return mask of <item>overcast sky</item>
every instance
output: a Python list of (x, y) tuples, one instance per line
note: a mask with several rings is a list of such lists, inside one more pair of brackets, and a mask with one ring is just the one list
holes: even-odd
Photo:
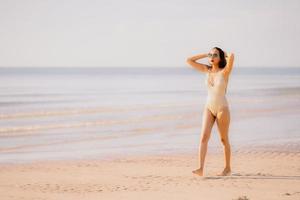
[[(0, 0), (0, 66), (71, 66), (125, 66), (146, 67), (150, 66), (181, 67), (186, 66), (186, 58), (195, 54), (208, 52), (212, 47), (217, 46), (228, 52), (235, 52), (236, 64), (241, 67), (250, 66), (264, 67), (273, 66), (300, 66), (300, 29), (299, 24), (300, 14), (300, 5), (299, 0), (200, 0), (64, 0)], [(203, 59), (202, 63), (207, 63), (207, 59)]]

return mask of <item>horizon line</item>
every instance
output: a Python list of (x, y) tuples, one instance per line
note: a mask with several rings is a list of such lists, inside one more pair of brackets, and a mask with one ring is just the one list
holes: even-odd
[[(190, 66), (0, 66), (0, 68), (187, 68)], [(300, 68), (300, 66), (237, 66), (235, 67), (242, 68)], [(189, 67), (193, 68), (192, 66)]]

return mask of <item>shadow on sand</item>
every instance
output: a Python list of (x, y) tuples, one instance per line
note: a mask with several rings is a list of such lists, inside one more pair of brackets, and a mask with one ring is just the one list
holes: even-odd
[(231, 175), (225, 176), (203, 176), (203, 179), (279, 179), (296, 180), (300, 180), (300, 176), (281, 176), (269, 174), (264, 174), (260, 173), (254, 174), (247, 174), (235, 173), (231, 173)]

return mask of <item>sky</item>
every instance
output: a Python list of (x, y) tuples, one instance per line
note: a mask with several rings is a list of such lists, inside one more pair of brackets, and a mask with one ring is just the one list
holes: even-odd
[[(300, 0), (215, 0), (211, 1), (203, 0), (66, 0), (0, 0), (0, 67), (25, 67), (29, 66), (42, 67), (115, 67), (153, 67), (186, 67), (186, 58), (202, 53), (207, 53), (215, 46), (235, 54), (235, 65), (242, 67), (300, 67), (300, 56), (298, 55), (300, 42), (300, 29), (299, 25), (300, 13)], [(206, 58), (197, 62), (208, 63), (208, 59)]]

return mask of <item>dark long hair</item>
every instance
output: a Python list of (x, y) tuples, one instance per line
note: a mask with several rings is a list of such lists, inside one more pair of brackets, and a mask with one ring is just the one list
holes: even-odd
[[(219, 66), (219, 68), (223, 68), (221, 69), (225, 68), (225, 67), (227, 63), (227, 61), (226, 61), (224, 52), (221, 48), (217, 47), (212, 48), (215, 49), (217, 49), (219, 53), (220, 57)], [(211, 65), (210, 67), (212, 67)]]

